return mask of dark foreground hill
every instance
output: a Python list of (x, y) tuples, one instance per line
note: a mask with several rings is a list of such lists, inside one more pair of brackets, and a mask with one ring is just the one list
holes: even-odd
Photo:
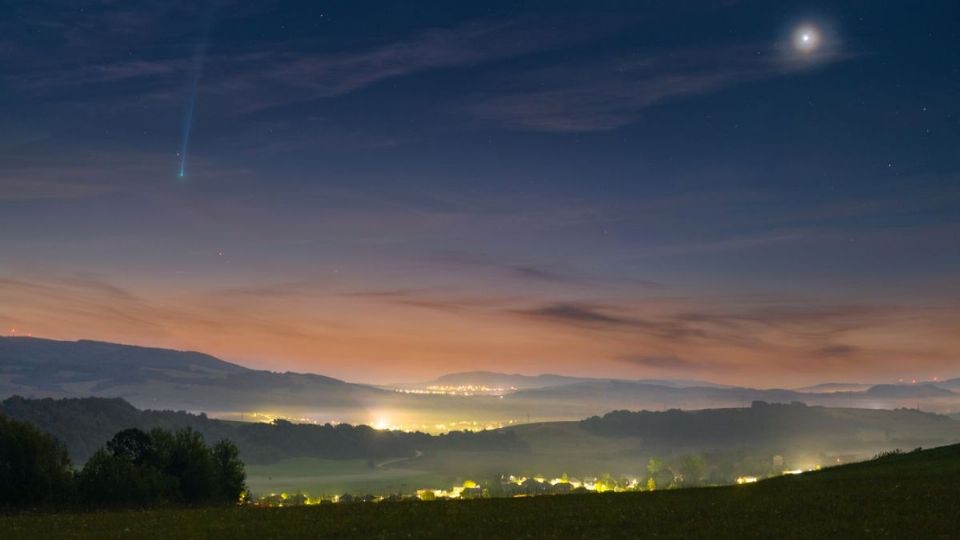
[(433, 538), (753, 538), (956, 538), (956, 501), (960, 491), (960, 444), (883, 458), (794, 477), (783, 477), (748, 485), (625, 494), (578, 495), (460, 501), (360, 503), (288, 508), (244, 508), (72, 514), (29, 514), (0, 516), (0, 528), (8, 539), (161, 538)]

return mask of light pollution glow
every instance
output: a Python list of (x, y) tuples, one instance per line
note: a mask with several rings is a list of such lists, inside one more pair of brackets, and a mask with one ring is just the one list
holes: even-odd
[(130, 292), (97, 280), (0, 281), (0, 324), (19, 333), (58, 339), (93, 339), (202, 351), (256, 368), (315, 372), (352, 380), (377, 383), (412, 382), (455, 371), (553, 372), (593, 376), (702, 378), (738, 384), (778, 384), (785, 375), (797, 383), (822, 381), (826, 377), (929, 379), (952, 371), (960, 341), (957, 310), (919, 306), (833, 305), (812, 306), (728, 299), (624, 298), (615, 303), (548, 303), (535, 299), (493, 299), (477, 305), (460, 299), (405, 297), (347, 294), (333, 287), (251, 290), (214, 289), (187, 294), (161, 290)]

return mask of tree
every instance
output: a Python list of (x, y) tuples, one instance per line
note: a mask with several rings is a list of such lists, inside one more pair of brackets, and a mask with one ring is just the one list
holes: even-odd
[(160, 429), (154, 429), (148, 433), (135, 429), (128, 429), (118, 433), (88, 461), (80, 475), (80, 488), (86, 502), (96, 505), (146, 506), (163, 503), (218, 504), (238, 502), (246, 489), (244, 465), (239, 459), (237, 447), (231, 441), (223, 440), (208, 448), (199, 432), (186, 428), (173, 433)]
[(177, 490), (176, 483), (169, 478), (164, 476), (160, 470), (150, 464), (137, 464), (125, 454), (115, 454), (107, 449), (100, 449), (88, 461), (79, 475), (79, 490), (84, 503), (96, 506), (137, 506), (144, 507), (162, 503), (174, 498)]
[(85, 503), (96, 505), (148, 506), (178, 499), (179, 487), (176, 480), (166, 475), (163, 470), (163, 465), (156, 437), (139, 429), (131, 428), (119, 432), (90, 458), (79, 475), (80, 492)]
[(674, 475), (672, 471), (667, 466), (663, 461), (656, 458), (650, 458), (647, 465), (647, 470), (651, 479), (653, 479), (657, 487), (667, 487), (671, 485), (673, 481)]
[(200, 433), (189, 428), (178, 431), (171, 437), (161, 430), (156, 429), (151, 432), (166, 447), (161, 450), (165, 458), (163, 469), (166, 474), (176, 479), (179, 485), (179, 495), (183, 502), (196, 503), (216, 499), (219, 490), (215, 483), (215, 468), (213, 458)]
[(149, 435), (141, 430), (134, 428), (130, 428), (117, 433), (106, 445), (107, 450), (114, 456), (125, 459), (135, 464), (140, 465), (150, 462), (155, 462), (156, 458), (153, 441)]
[(706, 464), (703, 458), (697, 454), (682, 456), (677, 466), (678, 470), (682, 476), (684, 485), (695, 485), (701, 482), (705, 476)]
[(596, 481), (595, 487), (596, 491), (601, 493), (608, 491), (614, 491), (617, 485), (616, 482), (609, 473), (604, 473), (601, 478)]
[(57, 440), (28, 424), (11, 420), (0, 413), (0, 506), (22, 506), (48, 504), (68, 500), (73, 491), (73, 475), (66, 449)]
[(215, 469), (215, 476), (216, 484), (219, 488), (219, 498), (222, 502), (235, 503), (240, 500), (246, 489), (245, 480), (246, 476), (244, 464), (239, 458), (239, 451), (236, 445), (228, 440), (221, 440), (213, 447), (212, 452)]

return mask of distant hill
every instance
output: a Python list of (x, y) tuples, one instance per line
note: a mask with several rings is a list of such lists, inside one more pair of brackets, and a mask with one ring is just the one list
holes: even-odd
[(799, 392), (817, 393), (836, 392), (858, 392), (867, 390), (871, 386), (870, 384), (856, 383), (840, 383), (833, 382), (829, 383), (823, 383), (795, 389)]
[(614, 475), (631, 474), (645, 470), (648, 460), (653, 457), (675, 463), (685, 455), (696, 454), (704, 457), (710, 468), (709, 475), (716, 484), (731, 481), (740, 475), (781, 474), (783, 470), (805, 468), (859, 459), (897, 448), (926, 447), (960, 442), (960, 422), (945, 416), (908, 409), (888, 410), (757, 403), (746, 407), (693, 410), (643, 411), (617, 411), (575, 422), (544, 422), (518, 425), (503, 429), (514, 433), (531, 448), (529, 454), (509, 455), (496, 459), (488, 454), (464, 456), (457, 465), (459, 473), (481, 476), (509, 470), (529, 474), (559, 475), (564, 472), (577, 476), (608, 472)]
[(870, 387), (866, 392), (867, 395), (875, 397), (898, 398), (919, 398), (942, 397), (952, 396), (956, 394), (951, 391), (932, 384), (883, 384)]
[(202, 353), (123, 345), (85, 340), (73, 342), (21, 337), (1, 337), (0, 342), (0, 396), (21, 395), (39, 397), (77, 397), (86, 396), (121, 397), (140, 407), (214, 411), (221, 410), (250, 410), (260, 406), (302, 405), (340, 407), (362, 407), (370, 400), (390, 393), (369, 386), (353, 384), (320, 375), (252, 370)]
[[(0, 341), (0, 399), (14, 395), (30, 397), (119, 397), (142, 409), (204, 411), (211, 415), (235, 419), (253, 411), (264, 415), (356, 423), (374, 422), (436, 432), (465, 427), (507, 425), (529, 421), (576, 420), (618, 409), (648, 410), (743, 407), (757, 400), (783, 403), (796, 402), (834, 407), (920, 407), (926, 410), (950, 412), (960, 410), (960, 394), (946, 389), (958, 379), (936, 384), (878, 385), (867, 391), (828, 388), (832, 391), (739, 388), (689, 380), (633, 380), (575, 377), (554, 374), (526, 375), (478, 371), (446, 375), (428, 383), (382, 388), (311, 374), (254, 370), (201, 353), (87, 341), (56, 341), (43, 339), (2, 337)], [(503, 396), (477, 395), (439, 395), (393, 391), (430, 386), (483, 386), (502, 389)]]
[(557, 410), (583, 410), (582, 404), (602, 406), (608, 409), (661, 410), (670, 408), (697, 409), (728, 407), (743, 407), (754, 401), (777, 403), (801, 402), (810, 405), (820, 405), (833, 407), (876, 408), (914, 407), (919, 402), (926, 410), (953, 411), (960, 407), (960, 394), (932, 385), (877, 385), (866, 391), (804, 391), (781, 389), (762, 389), (731, 387), (675, 387), (648, 383), (617, 380), (598, 380), (557, 386), (519, 390), (505, 398), (521, 407), (525, 404), (552, 403)]
[(936, 382), (935, 384), (943, 388), (960, 391), (960, 378), (951, 379), (944, 381)]
[(580, 424), (586, 430), (594, 434), (611, 437), (640, 437), (652, 444), (695, 446), (711, 448), (734, 446), (767, 447), (773, 446), (788, 447), (841, 447), (857, 440), (916, 446), (960, 441), (960, 422), (947, 416), (907, 409), (887, 410), (810, 407), (800, 404), (772, 404), (756, 402), (747, 408), (712, 409), (695, 411), (635, 412), (617, 411), (584, 420)]
[(646, 408), (658, 409), (663, 408), (709, 408), (717, 406), (744, 406), (755, 400), (778, 402), (800, 401), (811, 395), (789, 390), (777, 389), (764, 390), (713, 386), (707, 387), (698, 386), (680, 387), (649, 383), (619, 380), (595, 380), (559, 386), (518, 391), (508, 398), (515, 400), (544, 400), (574, 402), (586, 400), (593, 400), (611, 405), (615, 408), (641, 409)]

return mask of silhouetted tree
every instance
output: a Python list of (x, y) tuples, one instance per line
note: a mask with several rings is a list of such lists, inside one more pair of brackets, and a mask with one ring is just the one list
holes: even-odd
[(158, 428), (146, 433), (138, 429), (128, 429), (116, 434), (105, 446), (93, 455), (80, 474), (80, 490), (86, 502), (97, 505), (146, 506), (163, 503), (232, 503), (238, 501), (245, 488), (245, 471), (234, 444), (224, 439), (211, 448), (206, 445), (200, 433), (187, 428), (173, 433)]
[(649, 475), (649, 478), (653, 479), (655, 487), (661, 489), (669, 487), (673, 483), (674, 475), (673, 473), (662, 460), (655, 458), (650, 458), (647, 465), (647, 471)]
[(69, 459), (66, 450), (59, 441), (28, 424), (12, 420), (0, 414), (0, 506), (18, 506), (41, 505), (67, 500), (71, 496), (73, 476)]
[(156, 459), (154, 445), (151, 437), (140, 429), (130, 428), (117, 433), (106, 445), (107, 450), (113, 455), (119, 458), (124, 458), (135, 464), (140, 465), (147, 463), (154, 463)]
[(215, 481), (215, 472), (212, 455), (199, 432), (186, 428), (172, 434), (160, 429), (153, 429), (150, 434), (158, 449), (158, 453), (162, 460), (162, 468), (165, 473), (177, 480), (179, 487), (179, 495), (182, 502), (193, 503), (214, 500), (218, 490)]
[(79, 490), (82, 502), (96, 506), (148, 506), (163, 503), (177, 494), (177, 484), (151, 464), (138, 464), (125, 455), (112, 453), (107, 449), (100, 449), (88, 461), (79, 475)]
[(222, 502), (231, 503), (237, 502), (246, 490), (245, 480), (246, 476), (244, 465), (239, 458), (239, 451), (235, 444), (228, 440), (221, 440), (213, 447), (212, 452), (216, 475), (215, 482), (219, 489), (219, 497)]

